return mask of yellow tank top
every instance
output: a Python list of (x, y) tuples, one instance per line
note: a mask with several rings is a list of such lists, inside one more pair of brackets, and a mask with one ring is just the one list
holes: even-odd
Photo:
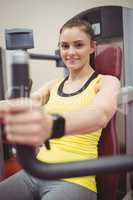
[[(52, 163), (64, 162), (86, 160), (97, 158), (98, 154), (97, 153), (97, 146), (101, 133), (102, 129), (100, 129), (95, 132), (91, 133), (82, 133), (77, 135), (71, 136), (63, 136), (62, 138), (49, 140), (51, 141), (50, 142), (51, 150), (46, 150), (45, 146), (41, 147), (41, 148), (37, 156), (38, 159), (45, 162)], [(45, 109), (50, 113), (57, 113), (62, 114), (66, 112), (68, 112), (77, 111), (77, 110), (90, 105), (95, 97), (96, 93), (95, 92), (95, 86), (101, 77), (101, 75), (99, 75), (89, 83), (90, 80), (87, 81), (82, 89), (77, 92), (70, 95), (62, 94), (60, 94), (60, 90), (63, 85), (64, 81), (59, 81), (51, 90), (50, 97), (48, 102), (45, 106)], [(87, 188), (95, 192), (97, 191), (95, 177), (93, 176), (87, 176), (83, 177), (78, 177), (63, 179), (67, 181), (78, 184)]]

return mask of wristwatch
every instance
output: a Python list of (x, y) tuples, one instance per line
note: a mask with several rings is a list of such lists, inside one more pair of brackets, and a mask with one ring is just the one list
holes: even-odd
[(53, 119), (52, 132), (50, 140), (51, 139), (55, 138), (59, 138), (63, 136), (64, 136), (65, 132), (65, 119), (62, 115), (58, 114), (52, 114)]
[(48, 150), (52, 149), (50, 147), (50, 145), (49, 139), (59, 138), (63, 136), (64, 136), (65, 132), (65, 118), (62, 116), (58, 114), (52, 114), (53, 119), (52, 132), (51, 137), (46, 141), (45, 142), (46, 149)]

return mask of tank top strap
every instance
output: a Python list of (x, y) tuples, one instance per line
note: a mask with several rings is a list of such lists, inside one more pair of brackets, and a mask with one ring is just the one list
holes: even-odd
[(95, 71), (84, 84), (80, 89), (75, 92), (71, 93), (68, 94), (67, 92), (67, 94), (63, 92), (64, 83), (68, 80), (69, 76), (66, 77), (63, 81), (59, 82), (59, 83), (58, 87), (57, 92), (59, 96), (67, 97), (68, 96), (72, 96), (76, 95), (86, 89), (88, 86), (98, 75)]

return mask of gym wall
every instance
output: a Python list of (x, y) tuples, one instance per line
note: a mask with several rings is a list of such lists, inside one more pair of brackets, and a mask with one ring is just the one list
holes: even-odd
[[(90, 8), (107, 5), (117, 5), (122, 6), (129, 7), (133, 8), (133, 0), (92, 0), (94, 1), (88, 0), (53, 0), (22, 0), (24, 1), (18, 0), (0, 0), (0, 30), (3, 30), (5, 28), (28, 28), (33, 29), (34, 33), (34, 40), (35, 48), (28, 51), (32, 52), (48, 54), (54, 54), (54, 52), (57, 48), (58, 39), (59, 35), (59, 30), (62, 24), (70, 18), (79, 13)], [(47, 61), (30, 61), (31, 67), (31, 76), (34, 82), (33, 86), (33, 90), (35, 90), (41, 86), (44, 83), (49, 80), (54, 79), (63, 75), (64, 70), (61, 68), (56, 68), (55, 62)]]

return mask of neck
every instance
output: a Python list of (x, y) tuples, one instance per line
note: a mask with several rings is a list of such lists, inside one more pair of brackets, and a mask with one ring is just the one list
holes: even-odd
[(91, 76), (94, 71), (94, 70), (90, 65), (86, 67), (81, 69), (75, 70), (69, 72), (69, 79), (67, 80), (71, 81), (75, 81), (79, 80), (86, 79), (87, 76), (87, 79), (90, 75)]

